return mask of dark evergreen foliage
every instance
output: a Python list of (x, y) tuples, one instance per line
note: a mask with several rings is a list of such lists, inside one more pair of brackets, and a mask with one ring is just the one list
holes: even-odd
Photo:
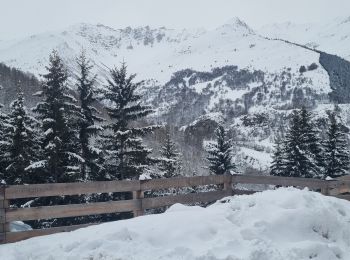
[(77, 120), (79, 136), (80, 151), (80, 155), (82, 158), (80, 169), (81, 179), (99, 180), (99, 174), (101, 171), (102, 166), (100, 163), (101, 159), (100, 157), (102, 152), (93, 141), (92, 138), (97, 138), (102, 129), (103, 128), (97, 124), (104, 120), (99, 116), (100, 112), (95, 107), (97, 100), (96, 79), (96, 75), (91, 75), (91, 69), (93, 68), (90, 61), (86, 57), (83, 51), (77, 61), (79, 71), (76, 78), (80, 104), (80, 112)]
[(150, 106), (141, 105), (141, 96), (136, 93), (137, 89), (141, 86), (142, 82), (134, 83), (135, 75), (127, 75), (127, 66), (123, 63), (120, 68), (111, 69), (110, 74), (110, 78), (104, 94), (107, 112), (112, 121), (106, 127), (106, 131), (104, 135), (104, 146), (106, 153), (106, 161), (105, 168), (109, 170), (106, 174), (106, 179), (137, 179), (148, 167), (152, 162), (148, 155), (152, 152), (143, 144), (142, 137), (152, 132), (156, 126), (138, 127), (132, 127), (135, 121), (143, 118), (153, 112)]
[(161, 172), (161, 175), (166, 178), (170, 178), (178, 176), (181, 168), (180, 164), (180, 160), (179, 156), (181, 155), (177, 151), (175, 143), (171, 141), (170, 130), (168, 126), (166, 129), (166, 133), (164, 141), (160, 151), (161, 157), (159, 158), (158, 167)]
[(299, 72), (302, 73), (306, 72), (307, 70), (305, 66), (303, 65), (299, 68)]
[[(7, 165), (6, 159), (6, 147), (8, 146), (9, 142), (9, 140), (7, 140), (6, 135), (8, 123), (8, 116), (6, 113), (2, 112), (3, 105), (1, 103), (0, 106), (0, 182), (4, 180), (5, 173), (5, 169)], [(0, 90), (1, 92), (2, 88), (0, 85)]]
[(1, 92), (0, 99), (0, 103), (4, 104), (4, 111), (8, 112), (10, 107), (10, 103), (17, 98), (17, 86), (20, 81), (24, 95), (25, 103), (26, 107), (31, 107), (35, 105), (39, 100), (39, 98), (31, 95), (39, 90), (40, 90), (40, 84), (39, 80), (32, 75), (21, 71), (15, 68), (8, 67), (4, 64), (0, 63), (0, 84), (3, 88)]
[(42, 86), (42, 91), (37, 93), (42, 99), (33, 110), (38, 115), (38, 119), (42, 122), (43, 142), (42, 148), (43, 150), (43, 159), (34, 163), (27, 169), (41, 170), (46, 177), (46, 182), (70, 182), (79, 180), (80, 163), (84, 161), (78, 154), (78, 141), (76, 131), (73, 126), (75, 125), (75, 119), (79, 113), (79, 107), (75, 104), (76, 100), (73, 96), (69, 94), (69, 90), (67, 86), (67, 73), (61, 59), (55, 50), (50, 56), (50, 65), (47, 67), (48, 73), (43, 76), (45, 81)]
[(272, 160), (270, 168), (270, 174), (276, 176), (283, 176), (285, 171), (284, 168), (285, 166), (284, 161), (285, 163), (284, 153), (283, 149), (284, 149), (282, 142), (280, 140), (276, 140), (276, 142), (273, 156), (272, 157), (273, 160)]
[(271, 174), (275, 175), (295, 177), (316, 178), (320, 178), (324, 177), (323, 174), (324, 163), (322, 154), (323, 154), (318, 135), (317, 129), (313, 123), (312, 118), (312, 114), (303, 107), (300, 111), (294, 110), (290, 122), (289, 131), (288, 131), (282, 144), (278, 145), (275, 151), (273, 165), (272, 163)]
[(315, 63), (313, 63), (309, 65), (308, 68), (309, 71), (316, 70), (318, 67), (319, 66)]
[(284, 170), (282, 175), (284, 176), (299, 177), (303, 176), (305, 173), (306, 164), (308, 164), (308, 161), (304, 154), (304, 152), (300, 149), (301, 145), (299, 137), (300, 137), (300, 116), (297, 111), (293, 111), (293, 112), (288, 133), (286, 134), (285, 145), (284, 144), (285, 150), (285, 165)]
[(230, 174), (232, 170), (236, 168), (234, 163), (232, 161), (232, 147), (231, 140), (228, 140), (226, 131), (223, 126), (219, 125), (215, 132), (216, 138), (215, 143), (211, 143), (207, 149), (208, 155), (207, 159), (209, 163), (209, 169), (212, 173), (217, 175)]
[(320, 52), (320, 57), (319, 61), (322, 66), (327, 72), (329, 76), (330, 84), (332, 91), (329, 95), (330, 99), (334, 102), (338, 104), (346, 104), (350, 102), (350, 62), (336, 55), (328, 54), (324, 52)]
[(7, 130), (5, 134), (5, 140), (7, 140), (7, 144), (3, 148), (5, 152), (4, 158), (7, 164), (5, 170), (5, 174), (4, 178), (7, 184), (11, 185), (15, 184), (38, 183), (43, 181), (43, 178), (37, 175), (35, 171), (26, 170), (26, 168), (39, 158), (40, 152), (40, 142), (37, 131), (38, 123), (33, 117), (29, 115), (24, 103), (24, 96), (22, 90), (18, 89), (17, 99), (11, 103), (11, 110), (8, 116), (8, 121)]
[(316, 177), (321, 177), (324, 169), (324, 161), (322, 148), (321, 143), (319, 136), (319, 132), (318, 128), (315, 124), (312, 117), (312, 113), (304, 107), (300, 111), (300, 121), (299, 125), (300, 129), (300, 135), (301, 147), (306, 151), (307, 157), (314, 165), (315, 170), (310, 172)]
[(324, 144), (325, 148), (325, 157), (326, 170), (325, 174), (330, 177), (335, 178), (342, 176), (348, 173), (350, 160), (349, 153), (349, 146), (347, 133), (345, 132), (345, 128), (339, 121), (335, 112), (329, 112), (329, 125), (327, 133), (327, 138)]

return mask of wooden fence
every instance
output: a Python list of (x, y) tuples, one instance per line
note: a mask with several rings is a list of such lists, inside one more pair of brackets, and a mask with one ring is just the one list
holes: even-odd
[[(19, 221), (60, 218), (103, 214), (108, 213), (133, 212), (135, 217), (143, 214), (144, 210), (168, 206), (178, 203), (191, 204), (199, 202), (204, 203), (213, 202), (226, 196), (246, 194), (250, 194), (257, 191), (246, 189), (237, 189), (237, 184), (257, 184), (287, 186), (293, 186), (302, 188), (307, 187), (312, 190), (316, 190), (328, 195), (350, 200), (350, 195), (340, 195), (345, 193), (349, 193), (350, 185), (350, 181), (328, 181), (313, 179), (266, 176), (236, 175), (229, 176), (225, 175), (223, 176), (205, 176), (147, 180), (140, 181), (136, 180), (124, 181), (109, 181), (78, 183), (39, 184), (27, 185), (0, 186), (0, 243), (10, 243), (37, 236), (69, 231), (88, 226), (92, 224), (75, 225), (15, 232), (10, 232), (10, 223), (13, 221)], [(13, 199), (56, 196), (90, 194), (99, 193), (109, 193), (112, 192), (133, 192), (133, 199), (125, 200), (79, 204), (48, 206), (24, 208), (11, 208), (10, 203)], [(221, 190), (195, 193), (171, 195), (159, 197), (144, 198), (144, 192), (148, 191), (164, 189), (210, 185), (216, 185), (223, 184)]]

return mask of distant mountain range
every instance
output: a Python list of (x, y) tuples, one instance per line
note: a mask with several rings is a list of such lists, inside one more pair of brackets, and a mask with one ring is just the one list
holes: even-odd
[(285, 130), (287, 119), (291, 109), (306, 106), (314, 110), (319, 118), (325, 118), (325, 110), (333, 108), (332, 102), (341, 103), (344, 123), (350, 126), (350, 63), (346, 60), (350, 59), (350, 19), (338, 19), (326, 25), (297, 25), (290, 23), (269, 25), (257, 30), (252, 29), (244, 21), (234, 18), (223, 25), (213, 30), (175, 30), (164, 28), (152, 28), (148, 27), (115, 29), (102, 25), (78, 24), (61, 31), (48, 32), (9, 42), (0, 42), (0, 62), (38, 76), (44, 72), (50, 52), (54, 49), (58, 50), (68, 68), (74, 75), (76, 66), (75, 59), (82, 49), (86, 50), (88, 57), (92, 59), (102, 88), (108, 73), (108, 69), (125, 61), (131, 73), (137, 73), (137, 80), (146, 80), (141, 90), (145, 102), (153, 105), (156, 112), (149, 120), (172, 124), (178, 129), (176, 140), (181, 146), (188, 169), (198, 172), (203, 171), (204, 144), (211, 136), (218, 122), (222, 122), (231, 129), (230, 134), (236, 141), (236, 158), (241, 171), (256, 170), (263, 171), (268, 169), (274, 138)]

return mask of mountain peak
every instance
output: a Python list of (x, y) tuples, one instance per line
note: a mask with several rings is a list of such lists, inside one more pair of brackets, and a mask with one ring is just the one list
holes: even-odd
[(237, 17), (233, 17), (225, 23), (222, 27), (225, 28), (232, 30), (238, 31), (242, 31), (246, 33), (253, 34), (254, 32), (254, 30), (250, 28), (250, 26), (245, 22), (239, 18)]

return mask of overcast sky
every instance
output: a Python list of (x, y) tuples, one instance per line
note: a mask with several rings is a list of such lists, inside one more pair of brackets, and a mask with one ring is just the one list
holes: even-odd
[(145, 25), (156, 26), (165, 26), (171, 28), (197, 27), (214, 28), (222, 24), (233, 17), (238, 16), (254, 28), (258, 28), (262, 25), (275, 22), (293, 21), (299, 23), (316, 22), (337, 17), (350, 16), (350, 0), (0, 0), (0, 39), (9, 39), (33, 34), (50, 30), (62, 29), (70, 25), (82, 22), (93, 23), (101, 23), (116, 28)]

